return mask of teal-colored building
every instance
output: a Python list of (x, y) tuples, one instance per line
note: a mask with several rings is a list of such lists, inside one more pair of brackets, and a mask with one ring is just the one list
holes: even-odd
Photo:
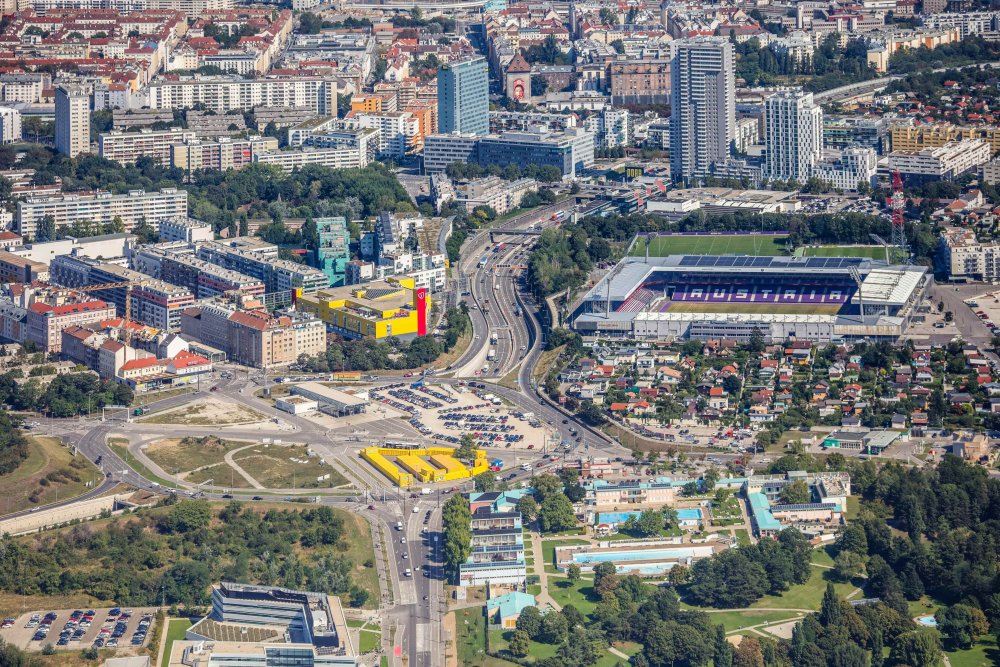
[(319, 242), (315, 255), (316, 266), (329, 278), (331, 287), (342, 286), (346, 284), (346, 266), (350, 259), (350, 236), (345, 217), (329, 217), (315, 219), (318, 232)]

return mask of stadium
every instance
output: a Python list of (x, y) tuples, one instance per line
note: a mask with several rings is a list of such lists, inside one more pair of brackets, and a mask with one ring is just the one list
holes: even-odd
[(897, 341), (904, 333), (933, 278), (923, 266), (891, 265), (883, 261), (860, 257), (821, 257), (672, 254), (658, 257), (627, 256), (587, 293), (570, 318), (572, 327), (582, 335), (636, 339), (711, 338), (748, 339), (755, 329), (775, 343), (794, 338), (822, 342), (861, 340)]

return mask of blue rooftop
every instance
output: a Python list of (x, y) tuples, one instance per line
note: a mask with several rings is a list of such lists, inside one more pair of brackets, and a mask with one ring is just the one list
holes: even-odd
[(500, 618), (506, 618), (520, 614), (523, 609), (532, 606), (536, 606), (536, 601), (534, 596), (526, 593), (518, 592), (513, 592), (488, 600), (487, 603), (487, 609), (490, 614), (499, 609)]
[(782, 528), (781, 524), (776, 520), (771, 512), (769, 503), (765, 495), (759, 492), (749, 493), (749, 500), (752, 513), (755, 521), (760, 531), (780, 531)]

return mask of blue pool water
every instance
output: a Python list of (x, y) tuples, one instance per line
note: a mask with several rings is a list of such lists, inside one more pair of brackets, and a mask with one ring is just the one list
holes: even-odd
[(701, 509), (696, 508), (677, 509), (677, 515), (679, 520), (701, 520)]
[(933, 616), (922, 616), (917, 618), (916, 617), (916, 622), (921, 625), (928, 627), (937, 627), (938, 624), (936, 620)]
[(669, 548), (665, 549), (654, 549), (631, 551), (620, 551), (604, 553), (578, 553), (573, 555), (573, 562), (584, 564), (617, 561), (658, 560), (679, 560), (693, 557), (694, 551), (688, 548)]

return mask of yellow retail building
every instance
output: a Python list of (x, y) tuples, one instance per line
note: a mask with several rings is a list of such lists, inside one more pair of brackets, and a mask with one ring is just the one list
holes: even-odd
[(364, 284), (318, 290), (313, 294), (296, 293), (296, 307), (301, 311), (313, 314), (327, 325), (330, 330), (350, 339), (373, 338), (379, 339), (397, 336), (426, 336), (432, 299), (425, 288), (416, 288), (412, 278), (390, 278)]
[[(476, 450), (474, 460), (471, 467), (463, 464), (453, 457), (455, 449), (443, 447), (415, 448), (391, 448), (370, 447), (360, 450), (360, 455), (400, 488), (409, 488), (418, 480), (422, 482), (446, 482), (467, 479), (487, 471), (489, 467), (485, 450)], [(425, 461), (423, 457), (427, 457), (429, 461)]]

